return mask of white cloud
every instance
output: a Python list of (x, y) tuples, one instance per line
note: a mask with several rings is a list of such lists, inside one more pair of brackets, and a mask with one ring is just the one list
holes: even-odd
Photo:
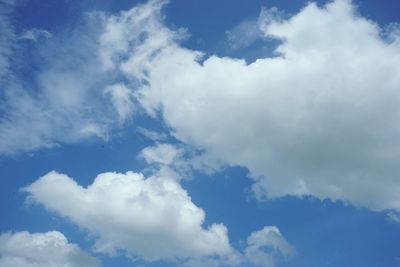
[(400, 52), (398, 33), (390, 32), (392, 42), (382, 38), (382, 32), (378, 25), (356, 14), (350, 1), (338, 0), (321, 7), (311, 3), (292, 17), (284, 19), (275, 12), (265, 11), (260, 19), (260, 25), (266, 37), (283, 40), (277, 48), (278, 57), (262, 58), (249, 65), (242, 60), (225, 57), (210, 56), (198, 62), (203, 53), (183, 48), (176, 41), (175, 34), (162, 25), (162, 16), (155, 12), (140, 20), (149, 26), (140, 28), (130, 23), (140, 13), (136, 10), (124, 13), (120, 18), (113, 17), (111, 25), (143, 37), (137, 46), (131, 41), (131, 49), (119, 50), (123, 55), (111, 65), (129, 76), (143, 81), (141, 90), (136, 93), (137, 98), (150, 115), (161, 113), (172, 134), (181, 141), (205, 152), (208, 157), (233, 165), (247, 166), (255, 181), (254, 190), (260, 199), (280, 197), (286, 195), (311, 195), (321, 198), (346, 201), (376, 210), (391, 209), (400, 209), (399, 150), (400, 78)]
[(32, 28), (34, 29), (30, 29), (23, 32), (18, 36), (18, 39), (28, 40), (36, 42), (41, 40), (42, 39), (47, 39), (52, 37), (52, 34), (48, 31), (47, 30)]
[(253, 19), (253, 20), (249, 19), (243, 21), (236, 26), (232, 29), (226, 32), (227, 37), (229, 44), (232, 49), (238, 49), (250, 46), (252, 44), (257, 40), (264, 37), (261, 31), (257, 20)]
[(158, 173), (159, 176), (163, 176), (171, 178), (177, 181), (184, 179), (190, 179), (193, 177), (192, 174), (194, 169), (199, 169), (199, 164), (202, 163), (200, 156), (192, 155), (187, 147), (181, 145), (165, 143), (159, 143), (157, 142), (153, 145), (143, 148), (139, 155), (139, 158), (144, 159), (148, 165), (144, 172), (149, 173)]
[[(383, 31), (374, 23), (356, 14), (350, 1), (336, 0), (323, 7), (311, 3), (292, 17), (284, 19), (273, 12), (265, 11), (260, 18), (261, 29), (266, 37), (283, 41), (277, 48), (278, 57), (262, 58), (249, 65), (243, 60), (213, 56), (200, 60), (202, 53), (184, 48), (177, 43), (185, 37), (184, 31), (172, 31), (164, 25), (161, 10), (166, 1), (152, 1), (116, 15), (99, 14), (105, 30), (100, 29), (100, 47), (93, 46), (92, 37), (77, 33), (70, 47), (80, 46), (74, 60), (64, 57), (42, 72), (39, 78), (41, 102), (27, 93), (16, 97), (18, 90), (11, 90), (13, 99), (5, 106), (12, 107), (0, 124), (0, 148), (3, 153), (34, 149), (63, 142), (73, 142), (83, 139), (81, 133), (107, 136), (110, 118), (103, 98), (100, 102), (88, 100), (101, 98), (104, 87), (115, 82), (97, 81), (104, 71), (124, 73), (133, 86), (141, 83), (141, 90), (134, 93), (136, 98), (150, 115), (161, 114), (172, 134), (181, 141), (206, 153), (203, 157), (228, 164), (248, 167), (255, 181), (254, 190), (260, 199), (279, 197), (289, 194), (298, 196), (308, 194), (321, 198), (339, 199), (378, 210), (389, 209), (400, 209), (399, 156), (399, 113), (400, 59), (399, 32), (397, 27)], [(79, 61), (81, 53), (95, 50), (84, 57), (85, 64)], [(25, 134), (26, 125), (32, 126), (32, 133)], [(84, 66), (76, 71), (75, 66)]]
[(248, 237), (247, 242), (247, 246), (244, 253), (246, 260), (255, 265), (255, 266), (268, 267), (273, 267), (278, 260), (279, 259), (287, 260), (294, 255), (294, 250), (290, 244), (286, 240), (282, 235), (277, 227), (273, 227), (265, 227), (258, 231), (254, 232)]
[(143, 157), (147, 163), (151, 164), (156, 163), (162, 164), (165, 165), (170, 165), (176, 161), (176, 160), (182, 156), (183, 152), (183, 150), (178, 148), (178, 147), (171, 144), (167, 144), (159, 143), (158, 144), (144, 148), (141, 152), (141, 157)]
[(167, 176), (172, 177), (177, 180), (188, 179), (193, 178), (193, 171), (196, 170), (211, 175), (220, 170), (223, 165), (220, 160), (205, 155), (191, 147), (180, 144), (160, 143), (156, 141), (153, 145), (145, 147), (139, 154), (139, 158), (144, 159), (149, 165), (146, 171), (153, 172), (164, 172)]
[(106, 87), (104, 91), (106, 94), (110, 94), (112, 103), (114, 107), (118, 114), (120, 121), (123, 122), (133, 114), (133, 109), (134, 105), (132, 97), (132, 91), (129, 89), (123, 84), (114, 84), (114, 85)]
[[(27, 152), (42, 148), (54, 147), (60, 143), (73, 143), (91, 137), (95, 136), (106, 139), (108, 130), (107, 125), (100, 118), (91, 117), (84, 111), (84, 107), (75, 108), (71, 106), (69, 110), (65, 108), (61, 108), (62, 102), (67, 101), (67, 99), (54, 100), (51, 104), (52, 106), (48, 105), (50, 99), (46, 96), (41, 99), (32, 96), (18, 85), (12, 84), (5, 91), (6, 100), (2, 104), (3, 116), (0, 120), (0, 155), (8, 155), (23, 152)], [(72, 101), (70, 104), (75, 105)]]
[[(108, 139), (111, 134), (121, 126), (123, 122), (133, 115), (133, 105), (130, 89), (118, 81), (113, 73), (104, 71), (99, 52), (99, 36), (103, 30), (105, 15), (101, 13), (91, 13), (82, 18), (79, 27), (55, 35), (42, 46), (31, 48), (30, 54), (39, 55), (32, 58), (21, 58), (25, 53), (20, 53), (24, 46), (19, 46), (18, 42), (28, 39), (37, 40), (37, 38), (48, 37), (49, 33), (42, 30), (32, 29), (23, 33), (18, 37), (8, 22), (8, 15), (3, 10), (0, 16), (0, 21), (4, 22), (0, 29), (0, 74), (6, 82), (2, 84), (1, 101), (2, 116), (0, 120), (0, 156), (33, 151), (38, 149), (51, 147), (65, 143), (74, 143), (94, 137)], [(38, 68), (28, 83), (25, 76), (21, 77), (19, 73), (12, 73), (10, 66), (19, 62), (30, 62)], [(24, 65), (14, 69), (24, 69)]]
[(96, 267), (100, 266), (98, 262), (95, 258), (81, 250), (77, 245), (69, 243), (68, 241), (62, 233), (55, 231), (44, 233), (31, 233), (24, 231), (23, 232), (5, 233), (0, 235), (0, 267), (84, 267)]
[(149, 139), (149, 140), (156, 141), (162, 141), (166, 140), (168, 136), (164, 133), (151, 130), (144, 128), (139, 126), (139, 127), (136, 128), (136, 131), (141, 134), (145, 137)]
[(227, 260), (236, 257), (236, 253), (230, 245), (227, 234), (227, 228), (222, 224), (213, 224), (206, 228), (202, 227), (205, 217), (204, 211), (193, 203), (185, 190), (173, 179), (155, 175), (146, 179), (141, 173), (126, 172), (126, 174), (116, 173), (104, 173), (97, 176), (93, 183), (86, 188), (80, 187), (71, 177), (52, 171), (24, 189), (29, 195), (32, 200), (43, 205), (48, 209), (68, 218), (79, 226), (89, 230), (96, 238), (95, 251), (113, 254), (117, 251), (124, 251), (128, 256), (135, 258), (139, 257), (149, 261), (161, 259), (166, 260), (179, 260), (184, 261), (212, 257)]
[[(146, 73), (142, 73), (142, 69), (149, 66), (149, 58), (153, 57), (155, 52), (168, 46), (175, 44), (175, 41), (183, 39), (186, 36), (183, 30), (173, 31), (165, 27), (160, 19), (162, 16), (161, 12), (163, 7), (169, 1), (165, 0), (151, 0), (144, 4), (140, 4), (131, 9), (116, 15), (112, 15), (105, 17), (106, 23), (105, 29), (100, 38), (100, 56), (104, 69), (111, 70), (121, 69), (134, 74), (135, 78), (141, 81), (146, 78)], [(131, 57), (127, 60), (125, 60), (126, 53), (131, 52), (132, 48), (135, 52), (135, 57)]]
[(28, 199), (43, 206), (47, 209), (67, 218), (79, 226), (88, 230), (91, 235), (97, 239), (94, 246), (95, 251), (112, 255), (122, 251), (134, 261), (139, 258), (146, 261), (163, 260), (172, 261), (182, 265), (193, 267), (208, 266), (239, 266), (245, 263), (257, 266), (271, 267), (276, 262), (289, 259), (295, 250), (291, 246), (281, 234), (277, 227), (265, 227), (259, 231), (251, 233), (247, 241), (247, 246), (242, 253), (231, 247), (228, 236), (228, 229), (222, 224), (212, 224), (204, 229), (205, 212), (194, 204), (188, 194), (180, 185), (174, 177), (167, 176), (165, 172), (161, 171), (146, 179), (141, 173), (103, 173), (98, 175), (90, 186), (85, 188), (79, 185), (71, 178), (66, 175), (52, 171), (22, 190), (29, 194)]

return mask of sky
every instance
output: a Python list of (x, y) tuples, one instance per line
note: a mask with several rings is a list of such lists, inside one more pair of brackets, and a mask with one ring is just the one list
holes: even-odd
[(374, 1), (370, 0), (297, 1), (289, 0), (177, 0), (121, 1), (101, 0), (0, 0), (0, 267), (155, 267), (159, 266), (262, 267), (400, 267), (400, 161), (400, 4), (395, 0)]

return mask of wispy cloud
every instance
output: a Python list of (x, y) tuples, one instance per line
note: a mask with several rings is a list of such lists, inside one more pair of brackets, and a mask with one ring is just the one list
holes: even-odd
[(52, 34), (48, 31), (46, 30), (33, 28), (33, 29), (26, 30), (19, 35), (17, 39), (28, 40), (36, 42), (42, 39), (47, 39), (52, 37)]
[[(0, 155), (9, 155), (52, 147), (65, 143), (74, 143), (91, 138), (99, 138), (107, 140), (112, 132), (119, 127), (133, 115), (134, 106), (132, 93), (128, 87), (118, 81), (117, 77), (111, 72), (104, 70), (100, 57), (98, 40), (104, 25), (104, 13), (91, 13), (81, 18), (82, 22), (76, 29), (70, 29), (65, 33), (61, 32), (49, 39), (51, 35), (47, 30), (31, 29), (17, 35), (11, 27), (7, 27), (7, 23), (2, 24), (2, 44), (0, 54), (0, 60), (1, 74), (4, 78), (1, 102), (2, 115), (0, 119)], [(25, 79), (25, 75), (11, 71), (11, 64), (21, 64), (18, 62), (33, 62), (37, 68), (28, 83)], [(26, 46), (18, 45), (19, 42), (30, 40), (36, 42), (44, 38), (48, 39), (42, 45), (28, 48), (35, 57), (12, 60), (21, 55)], [(2, 16), (2, 20), (7, 20), (8, 16)], [(13, 69), (20, 69), (20, 66), (13, 66)]]
[(232, 29), (227, 31), (226, 33), (229, 45), (234, 50), (250, 46), (252, 44), (259, 39), (262, 39), (264, 36), (258, 24), (258, 19), (248, 19), (243, 21), (236, 26)]

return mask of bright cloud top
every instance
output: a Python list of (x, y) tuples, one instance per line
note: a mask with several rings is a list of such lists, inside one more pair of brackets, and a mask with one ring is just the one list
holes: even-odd
[(96, 267), (100, 266), (97, 260), (90, 255), (84, 252), (75, 244), (68, 243), (68, 241), (62, 233), (55, 231), (44, 233), (31, 233), (23, 231), (25, 232), (5, 233), (0, 235), (0, 267), (84, 267)]
[[(336, 0), (321, 8), (312, 3), (288, 19), (283, 19), (276, 10), (264, 10), (259, 17), (260, 28), (266, 37), (282, 40), (276, 51), (277, 57), (259, 59), (250, 64), (238, 59), (213, 56), (206, 58), (198, 51), (189, 50), (177, 44), (177, 32), (171, 32), (162, 22), (162, 18), (159, 14), (160, 2), (138, 7), (110, 18), (109, 24), (134, 36), (144, 36), (141, 40), (131, 37), (122, 39), (131, 45), (132, 49), (114, 51), (107, 50), (108, 63), (126, 75), (143, 81), (141, 89), (135, 93), (142, 106), (152, 115), (161, 112), (164, 119), (171, 129), (172, 134), (184, 143), (205, 151), (206, 155), (231, 165), (247, 166), (255, 180), (254, 190), (260, 199), (281, 197), (288, 194), (297, 196), (308, 195), (346, 201), (376, 210), (400, 209), (399, 155), (400, 85), (400, 40), (394, 31), (389, 33), (380, 29), (378, 25), (358, 15), (350, 1)], [(107, 38), (108, 47), (119, 47), (122, 38)], [(144, 27), (138, 27), (132, 22), (138, 19), (137, 14), (142, 14), (141, 21), (147, 21)], [(121, 51), (125, 56), (121, 62)], [(147, 12), (140, 12), (143, 7)]]

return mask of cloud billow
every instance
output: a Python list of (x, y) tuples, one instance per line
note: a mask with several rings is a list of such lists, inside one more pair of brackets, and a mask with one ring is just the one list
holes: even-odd
[[(241, 59), (213, 56), (205, 57), (201, 52), (187, 49), (179, 44), (178, 32), (171, 31), (164, 25), (158, 8), (147, 16), (147, 26), (137, 29), (126, 16), (135, 16), (133, 10), (122, 14), (121, 19), (111, 18), (113, 27), (122, 28), (136, 36), (148, 36), (138, 42), (133, 39), (129, 41), (133, 48), (124, 51), (126, 60), (114, 60), (112, 65), (129, 77), (136, 77), (143, 81), (142, 87), (134, 93), (142, 106), (150, 115), (160, 112), (176, 138), (189, 145), (205, 151), (206, 155), (231, 165), (247, 166), (255, 182), (253, 189), (259, 199), (267, 199), (290, 195), (311, 195), (323, 199), (341, 200), (376, 210), (400, 209), (399, 154), (399, 100), (400, 44), (397, 31), (390, 32), (390, 41), (382, 35), (388, 34), (375, 23), (359, 15), (350, 1), (337, 0), (320, 7), (311, 2), (296, 14), (286, 19), (282, 18), (276, 10), (263, 10), (259, 19), (260, 29), (266, 38), (282, 40), (276, 49), (276, 56), (271, 58), (261, 58), (250, 64)], [(113, 53), (108, 50), (108, 59), (113, 59)], [(113, 39), (108, 39), (108, 45), (112, 44)], [(115, 39), (117, 45), (121, 39)]]
[[(261, 266), (271, 267), (276, 260), (282, 259), (276, 255), (283, 255), (285, 260), (290, 258), (293, 249), (285, 239), (276, 227), (267, 227), (250, 235), (246, 252), (242, 253), (234, 249), (230, 243), (226, 226), (220, 223), (215, 223), (204, 227), (205, 212), (194, 204), (188, 194), (180, 185), (177, 180), (168, 176), (163, 171), (146, 178), (140, 173), (127, 172), (126, 174), (112, 172), (99, 174), (94, 180), (92, 184), (85, 188), (80, 186), (72, 178), (54, 171), (47, 174), (22, 190), (28, 194), (29, 200), (42, 205), (50, 211), (54, 212), (87, 230), (96, 239), (94, 250), (99, 253), (105, 253), (112, 256), (122, 252), (133, 260), (141, 259), (147, 262), (162, 260), (175, 262), (185, 266), (219, 266), (239, 266), (246, 262)], [(259, 257), (269, 258), (268, 264), (259, 263)]]
[[(188, 37), (185, 29), (172, 30), (164, 24), (162, 8), (168, 1), (150, 1), (118, 14), (92, 13), (87, 18), (89, 22), (100, 21), (98, 28), (88, 27), (79, 30), (91, 34), (75, 34), (66, 48), (77, 54), (76, 60), (86, 51), (91, 58), (86, 62), (78, 61), (80, 68), (74, 69), (75, 61), (53, 62), (38, 75), (40, 98), (33, 97), (17, 85), (7, 89), (6, 108), (0, 122), (0, 154), (10, 154), (81, 141), (94, 136), (106, 139), (110, 137), (117, 121), (119, 126), (133, 116), (135, 102), (151, 116), (160, 115), (175, 138), (189, 146), (204, 152), (203, 159), (247, 167), (254, 182), (253, 190), (259, 199), (268, 199), (291, 195), (302, 196), (306, 195), (344, 201), (375, 210), (400, 209), (399, 151), (400, 77), (400, 43), (398, 27), (381, 28), (375, 23), (361, 16), (350, 0), (337, 0), (320, 7), (313, 3), (308, 4), (296, 14), (284, 19), (276, 9), (263, 9), (257, 22), (264, 38), (280, 40), (275, 57), (260, 58), (249, 64), (241, 59), (211, 55), (185, 48), (180, 42)], [(12, 50), (2, 52), (2, 66), (8, 66), (7, 56)], [(11, 28), (5, 30), (7, 39), (17, 38)], [(98, 77), (113, 77), (106, 81), (98, 81)], [(29, 135), (25, 130), (27, 125), (31, 126)], [(0, 19), (7, 21), (4, 13)]]
[(99, 267), (100, 265), (98, 260), (89, 254), (80, 249), (76, 244), (69, 243), (65, 236), (61, 233), (57, 231), (52, 231), (44, 233), (30, 233), (26, 231), (22, 231), (20, 232), (6, 233), (0, 234), (0, 267), (83, 267)]

